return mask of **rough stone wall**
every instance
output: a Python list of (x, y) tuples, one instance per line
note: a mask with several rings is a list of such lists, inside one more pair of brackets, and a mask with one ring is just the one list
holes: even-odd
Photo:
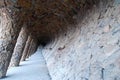
[(103, 6), (101, 2), (99, 7), (94, 6), (92, 10), (88, 10), (86, 17), (82, 20), (80, 22), (78, 21), (77, 27), (76, 29), (69, 29), (69, 30), (64, 36), (62, 35), (61, 37), (57, 38), (48, 45), (47, 46), (43, 48), (43, 55), (46, 60), (49, 71), (52, 78), (52, 80), (120, 80), (120, 3), (119, 5), (120, 1), (119, 0), (115, 0), (115, 2), (109, 5)]

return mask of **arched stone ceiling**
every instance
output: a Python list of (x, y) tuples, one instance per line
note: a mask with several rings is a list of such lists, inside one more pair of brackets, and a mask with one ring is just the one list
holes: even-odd
[(41, 40), (43, 38), (54, 37), (54, 36), (62, 31), (63, 32), (67, 30), (67, 26), (76, 22), (75, 14), (76, 16), (78, 12), (83, 13), (84, 13), (85, 9), (87, 9), (91, 8), (93, 4), (97, 4), (99, 0), (2, 0), (1, 2), (0, 0), (0, 5), (2, 6), (6, 6), (6, 5), (3, 5), (3, 3), (7, 4), (7, 6), (8, 7), (12, 7), (11, 6), (18, 9), (22, 11), (22, 16), (21, 16), (24, 22), (25, 23), (27, 24), (29, 31), (30, 29), (31, 34), (35, 36), (39, 40)]

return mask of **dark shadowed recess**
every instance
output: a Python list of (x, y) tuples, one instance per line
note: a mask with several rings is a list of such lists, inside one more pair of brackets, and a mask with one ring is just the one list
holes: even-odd
[(50, 36), (42, 36), (40, 40), (39, 38), (38, 44), (43, 46), (43, 47), (50, 43), (51, 41), (51, 40)]

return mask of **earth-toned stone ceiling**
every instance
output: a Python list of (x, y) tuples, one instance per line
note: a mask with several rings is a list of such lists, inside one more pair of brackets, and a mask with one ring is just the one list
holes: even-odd
[(74, 16), (78, 14), (78, 11), (80, 14), (84, 14), (85, 10), (85, 9), (89, 9), (94, 5), (92, 4), (97, 4), (99, 0), (1, 0), (0, 3), (1, 7), (4, 6), (5, 6), (12, 9), (10, 10), (14, 10), (15, 8), (16, 12), (18, 10), (20, 11), (20, 15), (19, 16), (26, 25), (27, 23), (28, 30), (30, 30), (31, 34), (38, 38), (41, 42), (41, 39), (46, 40), (47, 40), (51, 37), (52, 38), (56, 36), (53, 34), (58, 34), (62, 32), (62, 33), (67, 30), (67, 26), (75, 23), (76, 21), (76, 16)]

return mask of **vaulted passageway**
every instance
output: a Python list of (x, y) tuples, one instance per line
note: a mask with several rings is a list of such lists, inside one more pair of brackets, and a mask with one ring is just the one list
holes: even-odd
[(47, 67), (52, 80), (120, 80), (120, 51), (120, 0), (45, 0), (1, 0), (0, 3), (0, 78), (4, 78), (8, 69), (8, 66), (19, 66), (20, 62), (24, 61), (32, 55), (33, 55), (37, 48), (41, 45), (43, 46), (42, 50), (42, 54), (46, 62)]

